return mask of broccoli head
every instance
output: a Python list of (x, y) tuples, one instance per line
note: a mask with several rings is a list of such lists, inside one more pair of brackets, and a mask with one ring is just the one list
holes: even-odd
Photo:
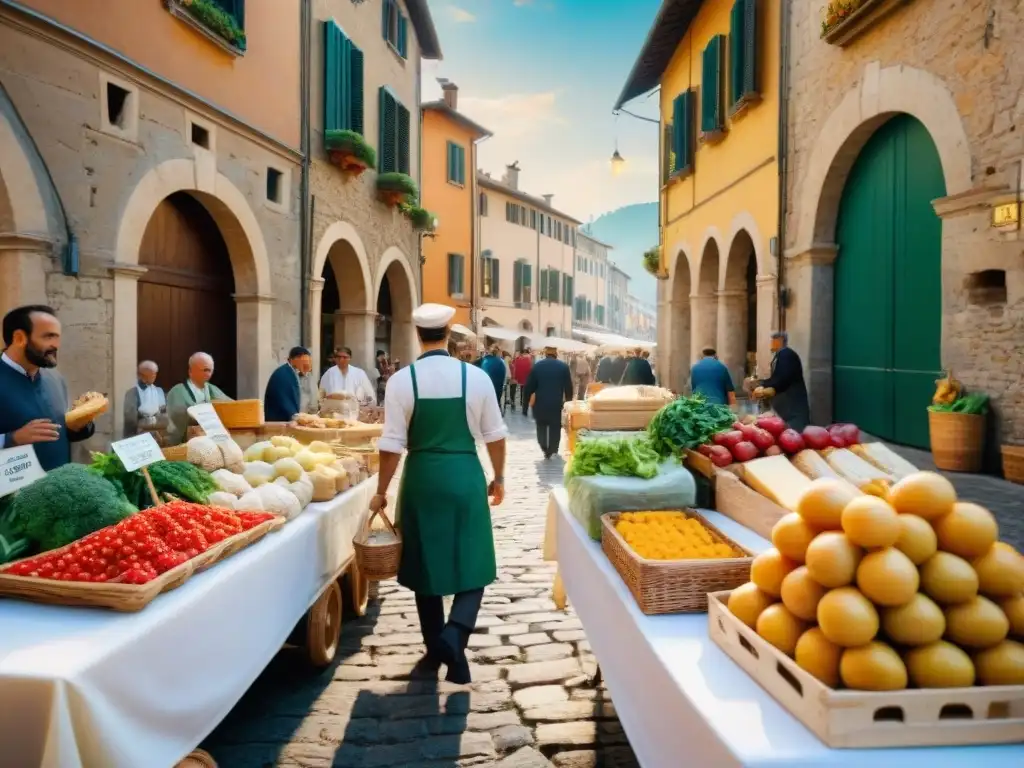
[(69, 463), (51, 471), (44, 477), (18, 492), (11, 503), (10, 524), (13, 530), (38, 543), (42, 550), (50, 550), (64, 546), (97, 530), (114, 524), (137, 511), (113, 485), (97, 473), (82, 465)]

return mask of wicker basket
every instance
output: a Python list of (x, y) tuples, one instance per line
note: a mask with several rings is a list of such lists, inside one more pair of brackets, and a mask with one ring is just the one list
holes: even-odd
[(980, 415), (933, 411), (929, 410), (930, 443), (935, 465), (939, 470), (965, 472), (979, 472), (982, 467), (986, 420), (986, 416)]
[(641, 611), (647, 615), (678, 613), (703, 613), (707, 611), (707, 593), (734, 589), (749, 581), (753, 554), (723, 534), (695, 510), (682, 510), (687, 517), (696, 518), (711, 534), (717, 543), (724, 543), (748, 555), (740, 558), (673, 560), (675, 561), (650, 560), (640, 557), (626, 542), (615, 528), (618, 512), (602, 515), (602, 549), (633, 595)]
[(1003, 466), (1003, 471), (1005, 479), (1011, 482), (1019, 484), (1024, 484), (1024, 446), (1004, 445), (1001, 447)]
[(181, 444), (179, 445), (164, 447), (162, 450), (165, 460), (170, 461), (187, 461), (188, 453), (188, 449), (186, 444)]
[[(382, 509), (371, 513), (367, 518), (364, 528), (354, 537), (353, 542), (356, 563), (362, 576), (369, 581), (380, 581), (394, 578), (398, 573), (402, 548), (401, 536)], [(374, 517), (378, 517), (383, 521), (387, 531), (394, 535), (395, 540), (381, 544), (369, 543), (372, 532), (372, 525)]]
[(264, 410), (262, 401), (257, 399), (231, 401), (227, 400), (214, 400), (212, 404), (223, 426), (227, 429), (255, 429), (261, 427), (264, 423)]

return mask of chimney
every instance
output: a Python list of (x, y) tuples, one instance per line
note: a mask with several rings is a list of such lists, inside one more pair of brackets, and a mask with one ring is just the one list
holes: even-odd
[(515, 190), (518, 190), (518, 178), (520, 169), (518, 165), (518, 161), (516, 161), (506, 167), (506, 172), (503, 180), (506, 185)]
[(458, 86), (451, 82), (447, 81), (442, 84), (444, 102), (453, 110), (457, 110), (458, 96)]
[(548, 206), (551, 208), (554, 195), (552, 194), (544, 194), (542, 196)]

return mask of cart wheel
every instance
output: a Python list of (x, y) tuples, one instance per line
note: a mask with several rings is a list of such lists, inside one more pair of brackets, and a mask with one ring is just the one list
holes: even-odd
[(334, 659), (338, 646), (342, 620), (342, 597), (340, 589), (336, 581), (330, 583), (325, 591), (317, 600), (307, 613), (305, 642), (308, 658), (313, 665), (319, 668), (329, 666)]
[(185, 757), (183, 760), (176, 764), (175, 768), (217, 768), (217, 764), (209, 753), (204, 750), (195, 750)]
[(355, 562), (354, 558), (347, 572), (348, 582), (353, 611), (357, 617), (361, 617), (365, 616), (369, 599), (369, 581), (362, 577), (356, 561)]

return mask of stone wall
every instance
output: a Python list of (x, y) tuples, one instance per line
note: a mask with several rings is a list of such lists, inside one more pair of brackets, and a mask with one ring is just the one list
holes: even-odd
[[(1018, 163), (1024, 153), (1024, 68), (1018, 64), (1024, 49), (1024, 20), (1012, 3), (966, 0), (958, 3), (910, 2), (877, 23), (844, 48), (820, 40), (822, 0), (793, 0), (790, 43), (789, 164), (785, 281), (795, 295), (786, 317), (793, 344), (806, 359), (818, 420), (831, 416), (831, 281), (836, 212), (847, 173), (872, 132), (892, 115), (906, 111), (927, 127), (938, 149), (946, 181), (947, 197), (934, 204), (943, 221), (942, 256), (943, 282), (942, 362), (972, 389), (990, 393), (998, 415), (994, 441), (1024, 443), (1024, 248), (1018, 236), (998, 233), (990, 227), (991, 206), (1016, 196)], [(1004, 270), (1006, 295), (981, 301), (969, 289), (973, 274), (983, 270)]]

